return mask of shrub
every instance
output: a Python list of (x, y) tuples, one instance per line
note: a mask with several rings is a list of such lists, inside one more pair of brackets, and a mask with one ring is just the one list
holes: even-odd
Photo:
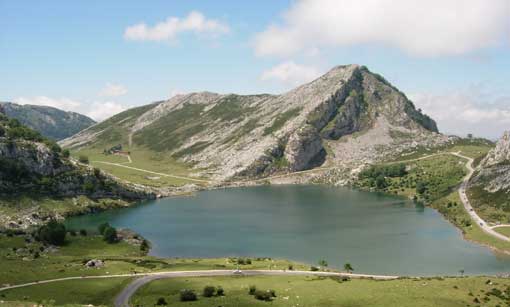
[(255, 290), (254, 296), (257, 300), (268, 301), (270, 301), (272, 298), (272, 296), (270, 292), (268, 291), (257, 290), (256, 292)]
[(76, 231), (74, 230), (69, 230), (69, 234), (74, 237), (75, 235), (76, 237)]
[(204, 297), (210, 297), (214, 296), (215, 292), (216, 292), (216, 288), (213, 286), (205, 286), (203, 290), (203, 293), (202, 293)]
[(197, 300), (197, 296), (195, 292), (192, 290), (188, 289), (184, 289), (180, 291), (180, 300), (183, 301), (195, 301)]
[(252, 285), (250, 286), (249, 287), (249, 295), (254, 295), (257, 290), (256, 286)]
[(105, 229), (103, 235), (103, 239), (108, 243), (114, 243), (118, 240), (117, 233), (116, 229), (112, 227), (109, 227)]
[(68, 149), (64, 149), (62, 152), (62, 157), (65, 158), (69, 158), (70, 156), (70, 151)]
[(79, 232), (81, 236), (87, 236), (87, 230), (83, 229), (82, 228)]
[(56, 245), (63, 245), (65, 240), (66, 233), (66, 229), (64, 225), (60, 223), (55, 220), (51, 220), (48, 224), (43, 226), (38, 229), (37, 234), (37, 239), (44, 243)]
[(147, 240), (143, 240), (140, 246), (140, 250), (144, 252), (149, 250), (149, 244)]
[(319, 271), (319, 268), (315, 267), (316, 266), (311, 266), (310, 269), (310, 271)]
[(167, 305), (167, 303), (164, 297), (159, 297), (161, 298), (158, 298), (156, 305), (160, 306), (163, 305)]
[(220, 286), (219, 285), (216, 291), (217, 296), (222, 296), (226, 295), (224, 293), (224, 289)]
[(292, 271), (294, 269), (293, 266), (294, 265), (288, 265), (288, 270)]
[(99, 179), (101, 179), (101, 170), (98, 168), (94, 168), (93, 171), (95, 177)]
[(80, 155), (79, 158), (79, 162), (85, 164), (89, 164), (89, 159), (88, 157), (84, 155)]
[(108, 228), (109, 228), (112, 226), (108, 223), (103, 223), (98, 226), (98, 230), (101, 235), (103, 235), (105, 230)]

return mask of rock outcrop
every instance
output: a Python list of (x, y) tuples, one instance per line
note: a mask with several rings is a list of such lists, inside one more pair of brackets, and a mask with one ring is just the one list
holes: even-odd
[(322, 144), (321, 138), (316, 128), (310, 125), (305, 125), (291, 135), (285, 149), (285, 157), (289, 164), (290, 171), (300, 171), (311, 167), (315, 164), (321, 164), (325, 155), (325, 150)]
[(510, 161), (510, 131), (506, 131), (502, 137), (497, 143), (495, 148), (488, 153), (481, 163), (482, 167), (489, 167), (498, 164), (505, 163)]
[(480, 186), (489, 193), (493, 193), (503, 191), (510, 192), (510, 133), (508, 130), (497, 143), (495, 147), (487, 155), (480, 163), (480, 167), (476, 174), (471, 181), (471, 186)]

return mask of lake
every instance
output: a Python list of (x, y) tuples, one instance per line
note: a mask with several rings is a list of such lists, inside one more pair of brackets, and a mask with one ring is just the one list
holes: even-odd
[(321, 259), (327, 260), (332, 267), (341, 268), (345, 262), (350, 262), (358, 273), (413, 275), (456, 275), (461, 268), (468, 274), (493, 274), (510, 272), (510, 257), (495, 254), (485, 247), (463, 240), (461, 232), (434, 210), (398, 197), (337, 187), (292, 185), (294, 186), (265, 186), (205, 191), (191, 197), (168, 198), (142, 202), (134, 207), (69, 218), (66, 225), (74, 229), (95, 229), (100, 224), (106, 221), (117, 227), (131, 228), (152, 242), (151, 255), (166, 257), (215, 257), (240, 256), (280, 258), (315, 264)]

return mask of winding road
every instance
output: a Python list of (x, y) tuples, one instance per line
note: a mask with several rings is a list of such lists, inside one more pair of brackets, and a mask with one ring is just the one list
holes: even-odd
[(464, 178), (462, 183), (458, 191), (461, 200), (465, 209), (468, 213), (473, 221), (486, 233), (494, 237), (505, 241), (510, 242), (510, 238), (507, 237), (495, 231), (492, 227), (488, 225), (486, 221), (481, 218), (476, 212), (471, 205), (466, 193), (467, 186), (469, 181), (475, 170), (472, 165), (474, 160), (472, 158), (462, 155), (459, 153), (450, 153), (456, 156), (467, 160), (466, 166), (468, 170), (468, 174)]

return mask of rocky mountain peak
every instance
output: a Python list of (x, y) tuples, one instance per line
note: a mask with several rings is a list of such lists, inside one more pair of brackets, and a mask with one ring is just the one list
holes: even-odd
[(482, 166), (487, 167), (506, 162), (506, 161), (510, 161), (510, 131), (505, 131), (502, 137), (497, 143), (495, 148), (491, 150), (481, 164)]

